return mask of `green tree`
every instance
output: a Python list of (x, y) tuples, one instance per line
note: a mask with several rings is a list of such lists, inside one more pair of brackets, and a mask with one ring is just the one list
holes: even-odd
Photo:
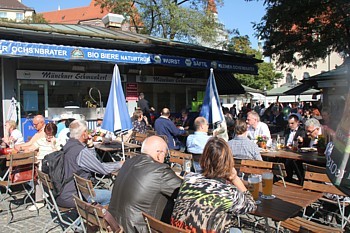
[[(260, 39), (265, 40), (264, 53), (266, 56), (270, 56), (277, 60), (280, 65), (288, 63), (298, 66), (308, 65), (314, 63), (320, 59), (325, 59), (330, 52), (337, 52), (345, 56), (349, 56), (350, 52), (350, 0), (263, 0), (266, 7), (266, 14), (261, 20), (261, 22), (255, 24), (254, 27)], [(249, 2), (254, 0), (245, 0)]]
[(217, 21), (212, 11), (207, 9), (212, 9), (212, 2), (215, 2), (215, 7), (224, 5), (222, 0), (184, 0), (180, 1), (174, 0), (141, 0), (137, 1), (123, 0), (97, 0), (97, 3), (103, 8), (107, 7), (111, 12), (124, 15), (135, 28), (137, 33), (142, 33), (169, 39), (196, 43), (197, 38), (201, 38), (205, 42), (214, 42), (218, 32), (217, 28), (223, 28), (223, 25)]
[[(258, 75), (239, 74), (235, 74), (235, 77), (239, 80), (241, 84), (257, 89), (264, 90), (264, 87), (266, 87), (266, 90), (273, 88), (273, 84), (284, 76), (280, 73), (275, 72), (275, 69), (272, 63), (264, 62), (259, 64), (258, 65)], [(229, 51), (243, 53), (250, 55), (254, 55), (258, 59), (263, 59), (261, 52), (251, 47), (251, 43), (248, 36), (236, 36), (232, 38), (229, 43), (228, 46)]]
[(27, 18), (22, 21), (24, 23), (48, 23), (45, 19), (42, 14), (33, 14), (32, 18)]

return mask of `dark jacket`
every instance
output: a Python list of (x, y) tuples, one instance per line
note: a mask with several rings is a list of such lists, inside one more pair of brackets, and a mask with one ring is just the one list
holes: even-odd
[[(304, 147), (308, 147), (308, 144), (310, 141), (307, 137), (305, 129), (303, 127), (299, 126), (294, 136), (293, 141), (296, 140), (300, 136), (304, 139), (303, 144), (302, 146)], [(287, 143), (289, 136), (291, 132), (291, 130), (289, 127), (287, 130), (286, 128), (285, 135), (285, 145), (287, 145)]]
[[(65, 180), (71, 177), (73, 177), (73, 173), (76, 173), (81, 170), (77, 163), (77, 158), (80, 152), (84, 149), (85, 145), (83, 145), (80, 141), (76, 139), (70, 138), (67, 142), (63, 148), (65, 155), (64, 165), (65, 175)], [(75, 208), (75, 204), (72, 196), (73, 194), (77, 195), (77, 191), (74, 180), (73, 178), (70, 182), (65, 185), (62, 192), (56, 199), (57, 204), (62, 207), (71, 208)], [(90, 172), (82, 171), (78, 175), (84, 178), (88, 179), (90, 175)]]
[(170, 150), (173, 149), (180, 149), (179, 142), (177, 136), (187, 133), (185, 132), (187, 131), (178, 129), (175, 125), (169, 118), (159, 117), (155, 122), (154, 128), (158, 135), (163, 135), (167, 136), (168, 143), (168, 147)]
[[(178, 189), (181, 184), (181, 180), (171, 169), (168, 165), (159, 163), (155, 161), (148, 155), (138, 155), (126, 161), (120, 170), (113, 187), (111, 201), (109, 205), (109, 210), (111, 213), (122, 226), (125, 232), (131, 233), (134, 232), (148, 232), (144, 220), (142, 216), (142, 212), (147, 213), (159, 219), (164, 218), (163, 213), (168, 204), (172, 202), (173, 203), (177, 195)], [(171, 208), (169, 219), (172, 211)]]

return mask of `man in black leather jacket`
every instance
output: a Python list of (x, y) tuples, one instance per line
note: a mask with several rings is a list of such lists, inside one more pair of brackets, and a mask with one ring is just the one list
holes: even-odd
[(169, 221), (172, 210), (167, 211), (170, 203), (173, 203), (182, 181), (171, 169), (168, 165), (163, 163), (167, 152), (167, 145), (163, 139), (157, 136), (151, 136), (144, 141), (141, 150), (142, 154), (134, 157), (126, 161), (120, 171), (114, 183), (111, 201), (109, 206), (109, 210), (123, 228), (125, 232), (148, 232), (146, 225), (142, 216), (142, 211), (164, 221)]

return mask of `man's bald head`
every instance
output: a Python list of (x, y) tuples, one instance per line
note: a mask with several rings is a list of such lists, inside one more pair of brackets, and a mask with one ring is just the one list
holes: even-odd
[(45, 120), (44, 116), (40, 115), (36, 115), (33, 119), (33, 124), (36, 130), (39, 131), (45, 127)]
[(168, 151), (168, 148), (166, 143), (161, 137), (157, 136), (153, 136), (146, 138), (143, 142), (141, 149), (141, 152), (149, 155), (156, 161), (163, 163), (166, 155)]
[(161, 115), (167, 117), (171, 116), (170, 115), (170, 110), (167, 108), (163, 108), (161, 112)]

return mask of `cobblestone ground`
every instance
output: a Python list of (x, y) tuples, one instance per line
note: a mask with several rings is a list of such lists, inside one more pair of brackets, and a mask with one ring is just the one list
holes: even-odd
[(1, 205), (2, 211), (0, 215), (0, 232), (11, 232), (20, 233), (39, 232), (37, 233), (48, 232), (53, 233), (60, 232), (64, 232), (58, 223), (52, 223), (48, 225), (46, 231), (44, 231), (45, 225), (52, 220), (49, 210), (45, 207), (39, 210), (39, 217), (36, 211), (32, 212), (26, 208), (31, 205), (27, 204), (18, 205), (12, 204), (13, 213), (14, 217), (11, 223), (7, 224), (7, 213), (5, 205)]

